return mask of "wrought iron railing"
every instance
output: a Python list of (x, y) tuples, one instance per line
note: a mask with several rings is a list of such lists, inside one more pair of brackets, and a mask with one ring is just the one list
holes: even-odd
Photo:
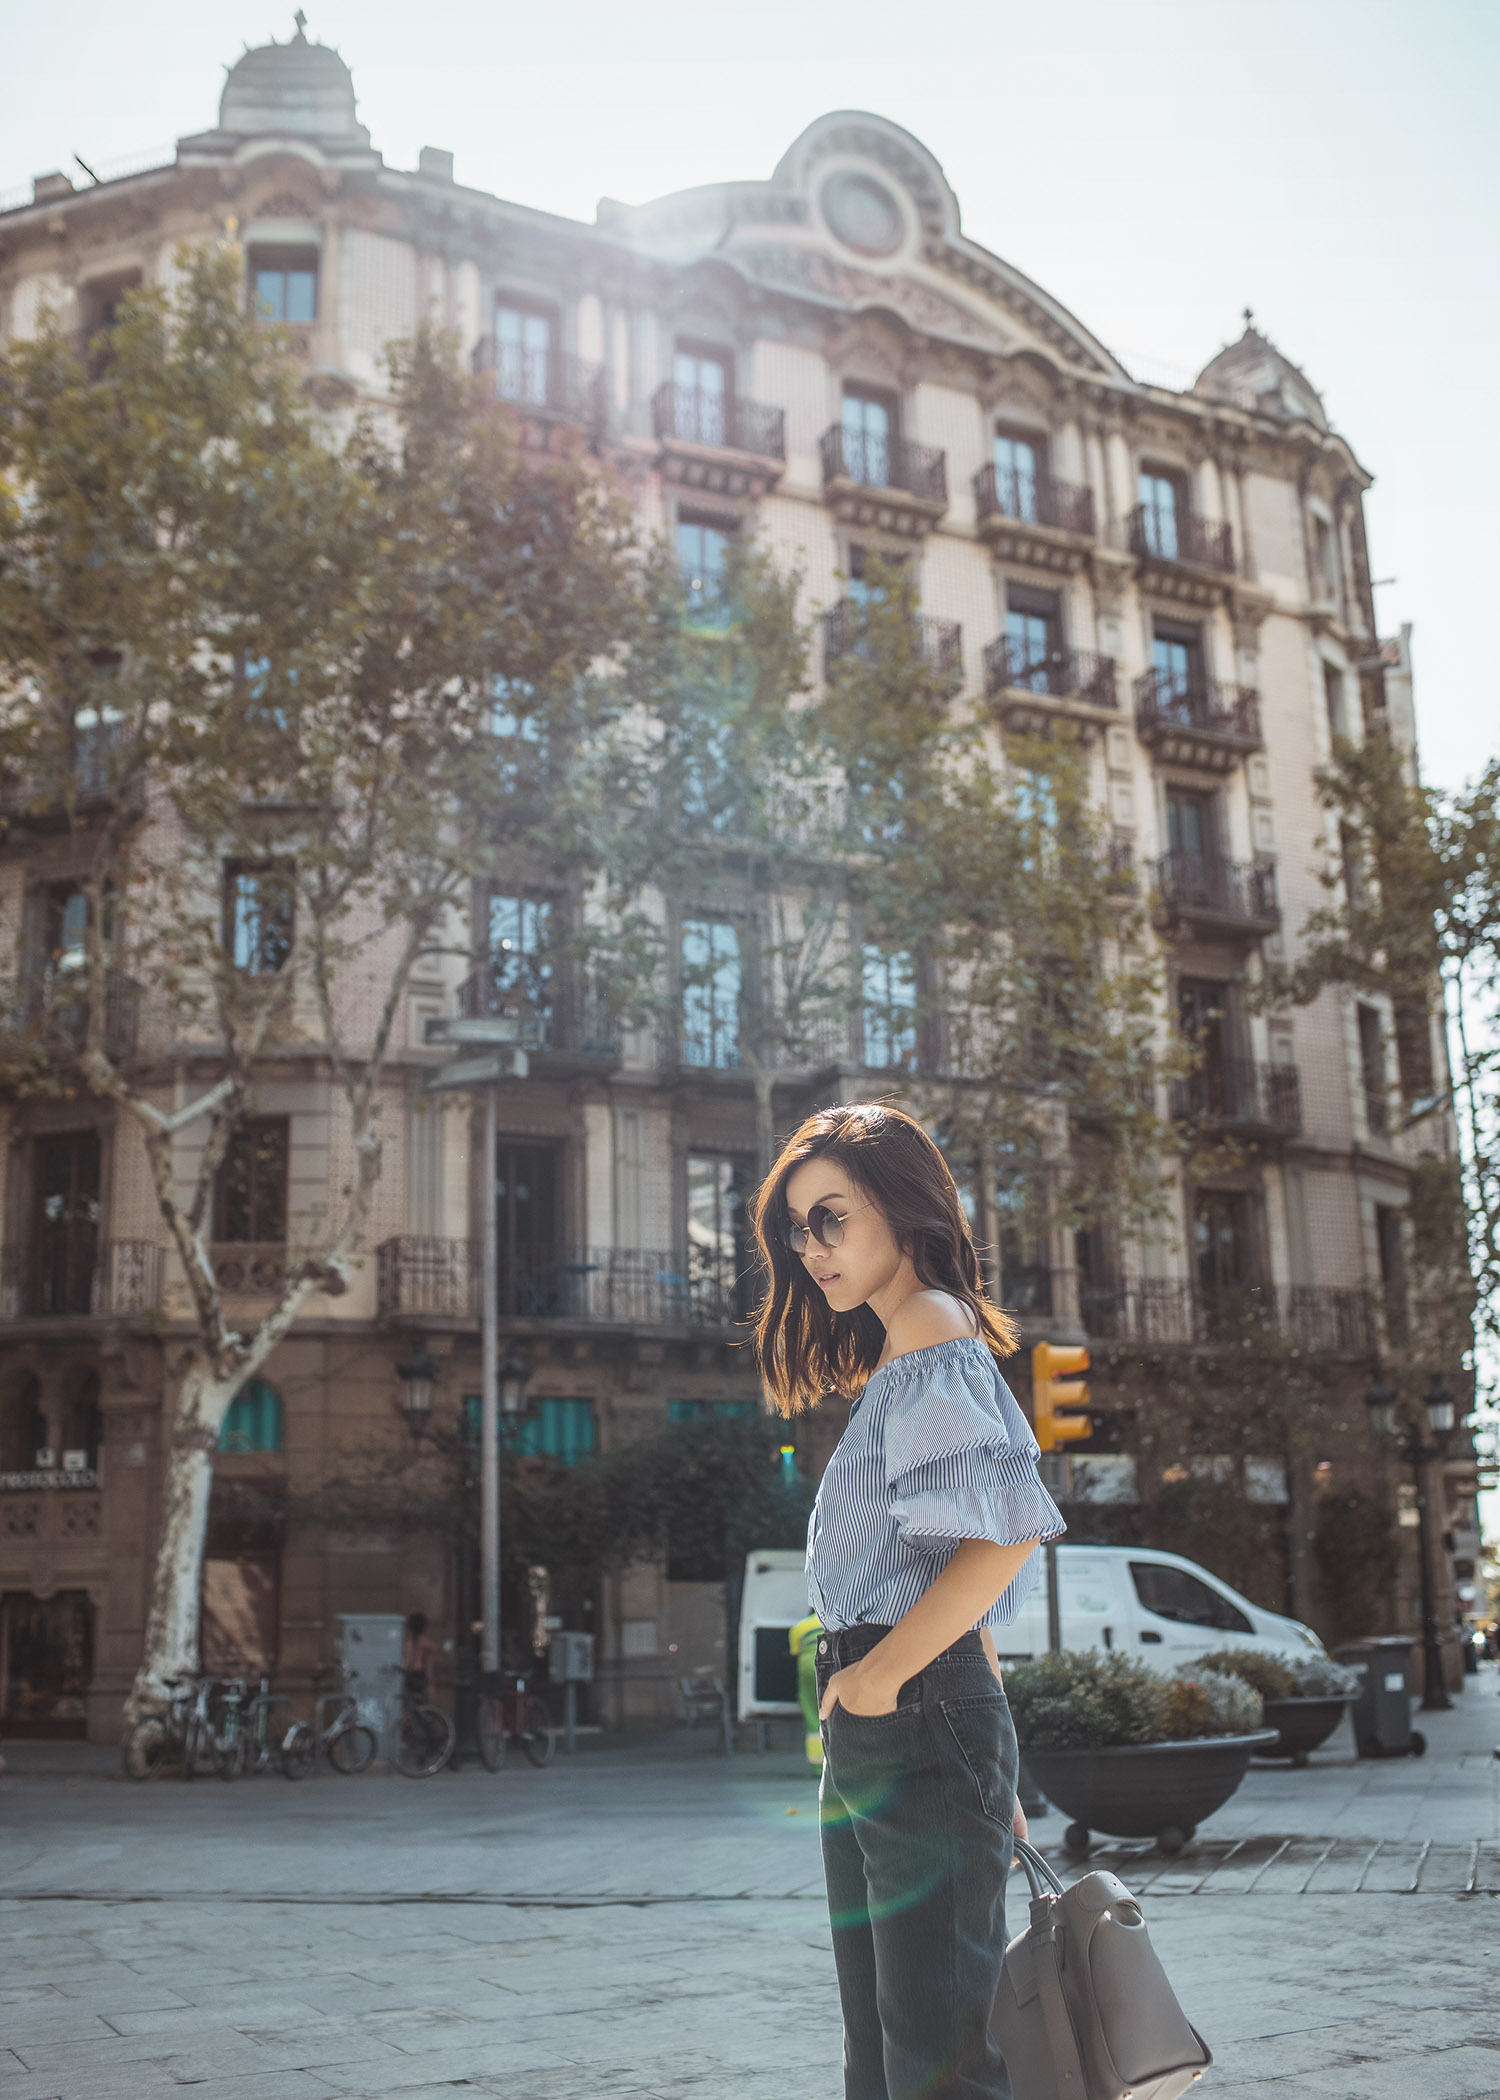
[(841, 481), (874, 488), (888, 488), (906, 492), (925, 503), (947, 507), (946, 461), (944, 451), (899, 437), (850, 430), (836, 423), (819, 440), (824, 486)]
[(215, 1242), (210, 1249), (210, 1260), (221, 1291), (238, 1295), (278, 1295), (284, 1285), (289, 1253), (284, 1242)]
[(1134, 685), (1138, 725), (1146, 734), (1161, 729), (1179, 728), (1255, 747), (1262, 741), (1257, 690), (1237, 684), (1206, 680), (1184, 687), (1167, 671), (1151, 670), (1138, 676)]
[(123, 767), (121, 756), (129, 740), (124, 723), (106, 721), (80, 727), (73, 732), (71, 753), (60, 755), (58, 776), (43, 778), (17, 766), (0, 775), (0, 816), (44, 818), (68, 807), (84, 809), (122, 795), (138, 806), (144, 792), (140, 775)]
[(683, 386), (667, 380), (658, 388), (651, 401), (655, 437), (716, 448), (730, 449), (776, 461), (785, 460), (785, 417), (782, 409), (739, 397)]
[(1140, 1279), (1131, 1284), (1110, 1288), (1084, 1288), (1079, 1297), (1085, 1331), (1097, 1339), (1145, 1343), (1215, 1343), (1230, 1345), (1253, 1338), (1257, 1330), (1268, 1330), (1310, 1349), (1336, 1354), (1367, 1355), (1374, 1350), (1378, 1330), (1371, 1293), (1362, 1287), (1242, 1285), (1209, 1290), (1181, 1279)]
[(986, 646), (983, 653), (987, 694), (992, 697), (1003, 690), (1012, 689), (1061, 698), (1078, 698), (1097, 706), (1113, 708), (1118, 704), (1114, 658), (1088, 651), (1063, 648), (1050, 649), (1038, 655), (1004, 635)]
[(1290, 1135), (1301, 1128), (1300, 1074), (1295, 1066), (1233, 1058), (1205, 1063), (1192, 1073), (1171, 1084), (1171, 1112), (1174, 1119), (1256, 1127)]
[(1191, 510), (1169, 506), (1139, 505), (1129, 513), (1126, 521), (1129, 549), (1135, 556), (1191, 565), (1231, 576), (1235, 570), (1232, 529), (1227, 525), (1214, 524)]
[(1026, 475), (1013, 468), (999, 468), (993, 463), (981, 468), (972, 479), (979, 520), (1001, 517), (1022, 523), (1039, 525), (1093, 538), (1095, 517), (1092, 491), (1086, 486), (1069, 483), (1047, 475)]
[[(19, 979), (0, 991), (0, 1033), (16, 1038), (28, 1038), (60, 1057), (78, 1057), (87, 1041), (92, 1005), (85, 971), (49, 961), (30, 966)], [(105, 1007), (101, 1046), (115, 1064), (130, 1060), (136, 1048), (141, 987), (119, 970), (105, 971)]]
[(1175, 851), (1156, 860), (1154, 871), (1157, 892), (1165, 911), (1190, 917), (1197, 915), (1253, 928), (1274, 929), (1281, 924), (1274, 865), (1268, 862), (1237, 863), (1219, 855)]
[[(748, 1310), (748, 1285), (723, 1259), (638, 1249), (568, 1247), (548, 1242), (502, 1247), (498, 1264), (499, 1310), (505, 1317), (653, 1327), (696, 1328), (734, 1324)], [(482, 1301), (482, 1254), (478, 1241), (420, 1236), (387, 1239), (377, 1250), (377, 1300), (380, 1317), (478, 1320)]]
[(595, 431), (603, 429), (608, 414), (604, 367), (558, 351), (536, 349), (489, 335), (477, 342), (471, 359), (475, 373), (493, 376), (496, 395), (521, 410), (573, 422)]
[[(844, 657), (872, 661), (874, 652), (867, 609), (859, 600), (846, 597), (838, 601), (823, 614), (825, 676), (831, 676), (834, 665)], [(953, 686), (962, 680), (962, 631), (960, 623), (914, 612), (909, 618), (920, 658)]]
[[(528, 1000), (516, 1017), (517, 1041), (528, 1048), (572, 1051), (583, 1055), (618, 1056), (620, 1047), (621, 1025), (619, 1014), (596, 989), (571, 995), (559, 987), (555, 997)], [(512, 968), (500, 974), (490, 962), (481, 960), (457, 988), (458, 1013), (465, 1018), (494, 1017), (512, 1010), (516, 997)]]
[(67, 1317), (122, 1317), (148, 1312), (160, 1306), (164, 1249), (157, 1243), (135, 1240), (102, 1241), (92, 1229), (83, 1225), (63, 1234), (38, 1234), (29, 1240), (0, 1247), (0, 1320)]

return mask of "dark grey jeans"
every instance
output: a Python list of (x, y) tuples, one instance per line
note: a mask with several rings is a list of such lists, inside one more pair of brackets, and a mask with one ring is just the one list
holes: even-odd
[[(989, 2037), (989, 2021), (1006, 1945), (1004, 1894), (1010, 1863), (1018, 1756), (1009, 1709), (976, 1633), (962, 1638), (901, 1689), (894, 1713), (866, 1719), (837, 1707), (822, 1725), (825, 1757), (820, 1796), (821, 1840), (843, 2017), (846, 2100), (1010, 2100), (1004, 2063)], [(820, 1698), (833, 1671), (860, 1659), (888, 1629), (864, 1627), (820, 1637), (817, 1661)]]

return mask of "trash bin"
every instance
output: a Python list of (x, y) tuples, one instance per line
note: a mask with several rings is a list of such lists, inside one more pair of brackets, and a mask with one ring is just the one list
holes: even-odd
[(1410, 1726), (1409, 1663), (1413, 1642), (1409, 1637), (1373, 1637), (1335, 1648), (1335, 1659), (1361, 1671), (1361, 1683), (1350, 1710), (1359, 1757), (1421, 1755), (1426, 1749), (1425, 1738)]

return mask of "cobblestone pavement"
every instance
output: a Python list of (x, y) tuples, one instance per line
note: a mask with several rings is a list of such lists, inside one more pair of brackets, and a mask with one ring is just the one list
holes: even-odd
[[(7, 1745), (10, 1770), (0, 1782), (0, 2095), (5, 2100), (146, 2100), (192, 2088), (217, 2100), (304, 2100), (304, 2096), (496, 2094), (526, 2100), (835, 2100), (840, 2091), (836, 2002), (817, 1860), (814, 1789), (790, 1755), (720, 1760), (668, 1743), (592, 1752), (547, 1771), (467, 1772), (417, 1784), (390, 1777), (128, 1786), (99, 1752)], [(1187, 2007), (1218, 2058), (1201, 2091), (1350, 2100), (1493, 2100), (1500, 2096), (1500, 1902), (1496, 1678), (1488, 1673), (1449, 1716), (1431, 1716), (1429, 1758), (1360, 1766), (1339, 1743), (1305, 1772), (1260, 1768), (1179, 1860), (1120, 1845), (1106, 1855), (1145, 1899), (1153, 1935)], [(1056, 1843), (1062, 1819), (1046, 1817), (1035, 1833)]]

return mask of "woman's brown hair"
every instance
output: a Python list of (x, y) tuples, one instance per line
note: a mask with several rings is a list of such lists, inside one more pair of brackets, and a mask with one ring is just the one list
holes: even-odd
[(790, 1138), (751, 1203), (751, 1217), (770, 1284), (759, 1312), (753, 1347), (762, 1378), (779, 1412), (787, 1416), (812, 1406), (829, 1390), (851, 1398), (874, 1370), (884, 1345), (886, 1329), (867, 1304), (843, 1315), (832, 1311), (790, 1248), (786, 1184), (794, 1171), (812, 1158), (836, 1161), (882, 1213), (924, 1287), (943, 1290), (969, 1306), (980, 1337), (998, 1360), (1012, 1354), (1019, 1338), (1015, 1323), (989, 1301), (953, 1177), (936, 1143), (914, 1119), (899, 1109), (881, 1104), (839, 1104), (813, 1114)]

